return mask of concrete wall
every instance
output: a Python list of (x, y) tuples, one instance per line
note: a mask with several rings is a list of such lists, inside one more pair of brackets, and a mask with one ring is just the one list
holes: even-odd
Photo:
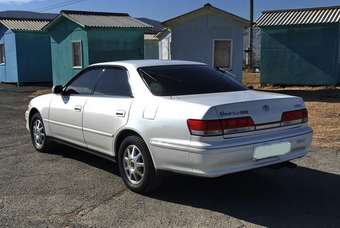
[(50, 39), (48, 33), (38, 32), (16, 32), (16, 43), (17, 57), (18, 67), (19, 83), (24, 83), (45, 82), (49, 83), (52, 82), (52, 73), (51, 56), (51, 52)]
[(0, 43), (3, 43), (5, 46), (5, 62), (4, 64), (0, 64), (0, 82), (17, 83), (18, 81), (17, 61), (16, 46), (16, 38), (14, 33), (3, 26), (0, 26)]
[(87, 30), (88, 41), (89, 55), (89, 63), (91, 64), (101, 62), (123, 60), (144, 59), (144, 30), (140, 29), (102, 29), (92, 28)]
[[(89, 64), (88, 49), (88, 45), (87, 32), (78, 25), (68, 20), (63, 19), (57, 24), (50, 28), (49, 32), (51, 39), (52, 70), (53, 74), (53, 84), (56, 85), (63, 84), (70, 80), (73, 76)], [(73, 68), (72, 49), (72, 41), (79, 41), (79, 39), (82, 43), (83, 57), (83, 64), (82, 68)]]
[(339, 25), (335, 24), (329, 25), (320, 25), (298, 26), (262, 28), (261, 53), (261, 83), (292, 85), (334, 85), (340, 82), (339, 71), (338, 72), (339, 64)]
[(213, 66), (213, 39), (232, 39), (232, 67), (231, 71), (236, 75), (237, 79), (241, 81), (242, 74), (243, 46), (243, 37), (244, 29), (242, 25), (231, 18), (229, 19), (225, 17), (212, 14), (205, 14), (197, 17), (193, 17), (177, 24), (171, 28), (172, 37), (171, 48), (171, 58), (179, 60), (189, 60), (207, 63), (208, 65)]

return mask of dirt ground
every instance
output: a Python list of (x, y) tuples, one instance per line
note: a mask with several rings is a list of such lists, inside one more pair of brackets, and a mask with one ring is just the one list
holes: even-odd
[(309, 86), (301, 87), (260, 87), (259, 82), (259, 74), (252, 74), (246, 73), (243, 78), (243, 83), (248, 86), (252, 86), (257, 90), (288, 94), (302, 97), (305, 101), (309, 114), (309, 121), (314, 131), (313, 140), (313, 145), (316, 146), (328, 149), (340, 149), (340, 87), (307, 87)]

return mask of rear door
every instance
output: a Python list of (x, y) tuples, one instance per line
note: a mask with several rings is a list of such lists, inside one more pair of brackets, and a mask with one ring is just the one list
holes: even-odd
[(87, 100), (90, 96), (93, 91), (94, 87), (98, 80), (100, 71), (99, 69), (91, 69), (91, 68), (84, 71), (79, 74), (71, 81), (68, 84), (65, 88), (63, 94), (58, 94), (53, 96), (50, 106), (49, 119), (49, 125), (52, 135), (57, 138), (82, 146), (86, 146), (83, 135), (82, 126), (83, 116), (83, 112), (85, 104)]
[(83, 129), (85, 141), (88, 147), (89, 148), (109, 155), (114, 156), (113, 147), (113, 139), (118, 130), (126, 124), (128, 120), (129, 111), (133, 100), (128, 80), (128, 74), (125, 69), (113, 67), (102, 67), (100, 76), (101, 75), (95, 88), (92, 96), (88, 98), (85, 107), (83, 117)]

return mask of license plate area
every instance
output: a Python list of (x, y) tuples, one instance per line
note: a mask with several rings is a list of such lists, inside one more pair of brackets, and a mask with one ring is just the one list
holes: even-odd
[(291, 151), (291, 143), (287, 142), (284, 142), (280, 143), (268, 144), (255, 147), (253, 157), (254, 160), (259, 160), (269, 158), (276, 157), (287, 154), (288, 153)]

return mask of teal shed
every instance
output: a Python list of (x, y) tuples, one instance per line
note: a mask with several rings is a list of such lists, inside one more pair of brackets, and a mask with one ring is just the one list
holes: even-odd
[(312, 8), (268, 11), (264, 11), (262, 15), (257, 21), (257, 25), (261, 30), (261, 84), (284, 85), (335, 85), (340, 84), (340, 6), (334, 7)]
[(16, 12), (4, 12), (0, 13), (0, 82), (9, 83), (14, 83), (21, 85), (31, 83), (51, 83), (52, 79), (51, 57), (49, 35), (41, 30), (57, 15), (15, 11)]
[(129, 14), (121, 13), (91, 12), (81, 11), (61, 11), (59, 16), (44, 28), (50, 35), (52, 62), (53, 80), (53, 84), (64, 84), (85, 67), (90, 64), (101, 62), (110, 61), (134, 59), (144, 59), (144, 31), (151, 26), (127, 15)]

